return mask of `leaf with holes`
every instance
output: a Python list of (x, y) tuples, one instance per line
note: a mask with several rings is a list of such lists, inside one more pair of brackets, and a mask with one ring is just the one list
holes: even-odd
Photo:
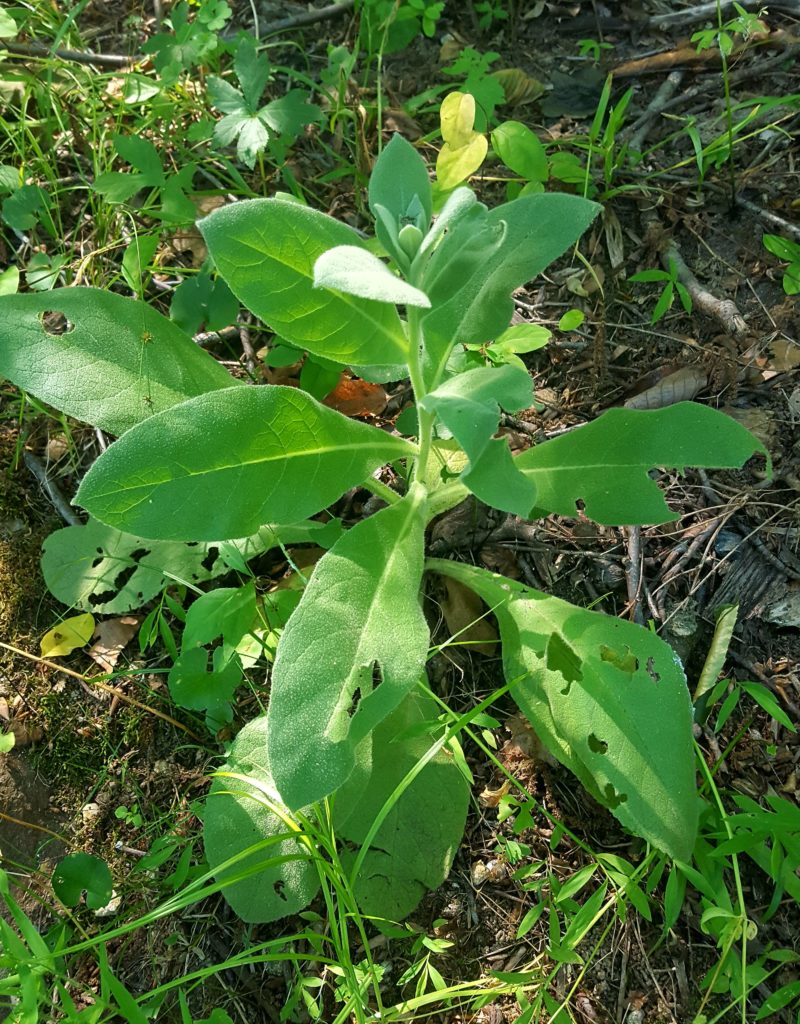
[(656, 467), (686, 467), (740, 468), (755, 452), (768, 457), (765, 447), (747, 430), (724, 413), (686, 401), (664, 409), (648, 411), (613, 408), (588, 425), (529, 449), (515, 460), (516, 465), (537, 487), (536, 507), (530, 517), (555, 513), (574, 517), (577, 503), (582, 501), (587, 517), (605, 525), (658, 524), (679, 518), (669, 508), (658, 485), (648, 474)]
[(288, 807), (294, 808), (315, 802), (337, 789), (355, 768), (355, 748), (399, 703), (420, 678), (428, 652), (429, 632), (419, 601), (425, 521), (425, 490), (414, 484), (406, 498), (355, 525), (318, 563), (302, 599), (281, 637), (273, 670), (269, 718), (275, 781)]
[(312, 849), (303, 841), (296, 821), (284, 806), (273, 780), (266, 717), (262, 716), (243, 727), (231, 746), (226, 764), (211, 786), (203, 818), (203, 833), (206, 856), (218, 882), (226, 882), (223, 894), (234, 910), (244, 921), (254, 923), (268, 922), (301, 911), (315, 897), (320, 885)]
[(324, 524), (313, 521), (277, 527), (265, 526), (251, 537), (233, 541), (202, 543), (144, 540), (90, 519), (85, 525), (65, 527), (49, 535), (43, 543), (42, 570), (49, 591), (65, 605), (96, 613), (119, 614), (141, 607), (172, 582), (193, 586), (224, 574), (232, 567), (243, 571), (248, 560), (279, 545), (308, 543), (328, 547), (338, 539), (340, 528), (337, 520)]
[(257, 531), (265, 523), (292, 524), (322, 510), (384, 462), (414, 453), (416, 446), (371, 426), (350, 420), (292, 387), (242, 387), (206, 394), (149, 418), (118, 440), (91, 466), (75, 498), (94, 517), (116, 528), (147, 537), (204, 541), (241, 537)]
[(675, 858), (689, 860), (697, 828), (697, 795), (695, 790), (691, 703), (682, 666), (671, 648), (652, 633), (629, 622), (588, 611), (474, 566), (432, 559), (430, 567), (469, 586), (479, 594), (496, 616), (503, 645), (504, 672), (513, 696), (550, 752), (576, 775), (591, 794), (613, 812), (623, 824)]
[(93, 288), (66, 288), (45, 293), (0, 296), (0, 375), (66, 414), (118, 435), (142, 420), (190, 397), (236, 384), (229, 374), (175, 325), (145, 303)]
[[(423, 767), (396, 799), (374, 837), (353, 885), (362, 913), (398, 921), (412, 912), (428, 890), (436, 889), (448, 875), (463, 834), (469, 797), (469, 784), (447, 749), (438, 751)], [(434, 741), (431, 731), (419, 729), (426, 722), (435, 722), (439, 711), (433, 699), (418, 691), (408, 695), (400, 706), (375, 729), (370, 746), (364, 743), (357, 754), (357, 767), (335, 798), (334, 825), (337, 835), (348, 844), (363, 845), (377, 817), (408, 773), (424, 760)], [(342, 853), (344, 869), (352, 867), (356, 855), (351, 851)], [(359, 753), (363, 753), (365, 764), (359, 763)]]

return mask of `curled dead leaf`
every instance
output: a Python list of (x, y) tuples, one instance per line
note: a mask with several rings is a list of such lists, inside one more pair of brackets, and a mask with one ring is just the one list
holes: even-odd
[(343, 376), (335, 388), (324, 399), (323, 404), (338, 411), (348, 417), (374, 417), (380, 415), (386, 407), (388, 400), (388, 395), (381, 386), (358, 378), (348, 378)]
[(470, 651), (488, 656), (494, 655), (497, 646), (498, 635), (494, 626), (486, 617), (486, 611), (480, 598), (474, 592), (458, 581), (450, 578), (443, 578), (445, 590), (440, 602), (443, 615), (448, 629), (455, 644), (466, 646)]
[(116, 666), (121, 653), (127, 644), (137, 632), (141, 619), (137, 616), (130, 615), (105, 620), (97, 624), (93, 637), (94, 642), (87, 654), (106, 672), (112, 672)]

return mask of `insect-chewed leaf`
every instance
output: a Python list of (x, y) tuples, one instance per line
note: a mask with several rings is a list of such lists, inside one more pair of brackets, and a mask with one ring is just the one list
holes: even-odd
[[(373, 839), (355, 881), (355, 894), (363, 913), (398, 920), (412, 912), (426, 892), (439, 886), (447, 876), (463, 833), (470, 788), (452, 756), (443, 749), (425, 764), (392, 806)], [(364, 744), (365, 765), (359, 762), (350, 779), (335, 795), (334, 825), (340, 838), (362, 846), (382, 809), (404, 778), (425, 756), (433, 742), (431, 733), (418, 731), (424, 721), (435, 722), (439, 710), (431, 698), (418, 691), (409, 694), (400, 706), (374, 730), (372, 745)], [(347, 869), (355, 855), (346, 852), (342, 861)]]
[(459, 443), (470, 460), (470, 465), (462, 474), (462, 480), (481, 500), (497, 508), (526, 517), (535, 499), (535, 486), (517, 470), (506, 439), (492, 439), (498, 428), (501, 408), (511, 411), (527, 408), (533, 400), (532, 382), (526, 370), (509, 365), (497, 367), (478, 368), (451, 378), (421, 400), (419, 404), (426, 411), (435, 412)]
[(263, 523), (291, 524), (318, 512), (384, 462), (414, 453), (411, 443), (340, 415), (295, 388), (269, 386), (236, 388), (204, 395), (157, 415), (134, 428), (107, 449), (93, 465), (81, 485), (76, 500), (101, 522), (143, 537), (205, 541), (242, 537), (256, 532)]
[(423, 565), (425, 489), (416, 484), (403, 500), (371, 516), (347, 532), (320, 560), (298, 606), (281, 637), (273, 670), (270, 706), (270, 740), (276, 783), (288, 807), (296, 808), (314, 802), (336, 790), (354, 769), (356, 747), (400, 702), (420, 678), (427, 656), (429, 633), (418, 595)]
[(65, 605), (103, 614), (117, 614), (139, 608), (158, 594), (169, 582), (176, 581), (192, 585), (220, 576), (250, 559), (281, 544), (312, 543), (328, 548), (341, 531), (337, 520), (324, 524), (313, 521), (278, 527), (263, 526), (253, 537), (216, 543), (189, 544), (178, 541), (149, 541), (120, 531), (91, 519), (85, 525), (65, 527), (49, 535), (44, 541), (41, 565), (46, 584), (51, 593)]
[(206, 857), (218, 880), (227, 882), (223, 894), (237, 915), (247, 922), (256, 923), (268, 922), (302, 910), (313, 898), (319, 888), (319, 879), (311, 854), (302, 841), (300, 830), (284, 806), (273, 781), (268, 743), (267, 716), (261, 716), (243, 728), (232, 744), (224, 771), (231, 774), (215, 778), (205, 808), (203, 833)]
[(8, 295), (0, 298), (0, 375), (47, 403), (77, 419), (119, 435), (143, 419), (194, 396), (237, 384), (227, 371), (193, 342), (184, 332), (146, 303), (94, 288), (64, 288), (37, 294)]
[(510, 692), (549, 751), (578, 777), (582, 784), (626, 826), (677, 859), (690, 859), (698, 821), (692, 738), (692, 709), (683, 669), (672, 649), (655, 635), (631, 623), (577, 607), (477, 567), (432, 559), (428, 566), (473, 588), (494, 611), (501, 634), (505, 676), (513, 686)]
[(658, 411), (612, 409), (580, 429), (531, 448), (516, 459), (514, 464), (535, 483), (537, 490), (536, 508), (531, 515), (575, 515), (577, 502), (582, 500), (586, 515), (597, 522), (610, 525), (663, 523), (679, 517), (668, 508), (661, 490), (648, 473), (655, 467), (698, 467), (739, 468), (756, 452), (767, 454), (762, 444), (746, 429), (722, 412), (686, 401)]
[(314, 264), (325, 251), (340, 245), (363, 247), (359, 236), (347, 226), (326, 215), (293, 202), (276, 199), (258, 199), (233, 204), (213, 213), (199, 224), (218, 269), (236, 296), (279, 335), (295, 346), (344, 365), (375, 366), (405, 363), (408, 352), (407, 338), (396, 310), (387, 304), (314, 287)]

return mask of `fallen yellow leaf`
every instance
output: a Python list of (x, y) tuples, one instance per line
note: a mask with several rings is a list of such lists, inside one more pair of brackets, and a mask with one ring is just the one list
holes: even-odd
[(93, 616), (87, 612), (64, 620), (45, 634), (40, 643), (42, 656), (47, 658), (60, 657), (71, 653), (76, 649), (88, 643), (94, 633), (95, 623)]

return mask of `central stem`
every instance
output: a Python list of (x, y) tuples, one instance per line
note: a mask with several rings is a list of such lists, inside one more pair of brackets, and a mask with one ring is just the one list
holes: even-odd
[(410, 348), (408, 365), (410, 379), (416, 403), (419, 427), (419, 453), (415, 460), (412, 482), (424, 482), (431, 449), (433, 434), (434, 416), (421, 408), (419, 403), (427, 394), (422, 369), (422, 346), (423, 338), (420, 310), (410, 307), (408, 314), (408, 324)]

